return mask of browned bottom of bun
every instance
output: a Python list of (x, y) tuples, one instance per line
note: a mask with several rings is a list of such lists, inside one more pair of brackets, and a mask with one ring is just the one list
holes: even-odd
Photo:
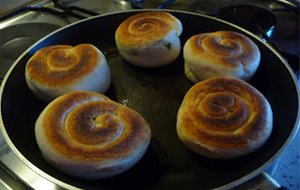
[(204, 33), (200, 33), (189, 38), (186, 42), (183, 49), (183, 54), (185, 62), (185, 74), (191, 81), (196, 82), (214, 77), (223, 76), (234, 77), (248, 81), (255, 74), (260, 62), (260, 52), (258, 47), (251, 39), (244, 35), (233, 31), (216, 31), (218, 32)]
[(148, 124), (140, 114), (129, 108), (115, 102), (103, 95), (93, 92), (81, 91), (77, 91), (60, 96), (53, 101), (45, 108), (36, 121), (35, 132), (37, 143), (45, 159), (52, 165), (59, 170), (75, 177), (86, 179), (99, 179), (114, 176), (126, 171), (138, 162), (147, 150), (151, 137), (151, 132)]
[(219, 159), (233, 158), (248, 154), (258, 149), (266, 142), (270, 135), (272, 130), (273, 119), (271, 107), (267, 100), (259, 91), (249, 84), (242, 80), (234, 78), (222, 77), (217, 77), (200, 82), (196, 84), (187, 92), (179, 109), (177, 117), (177, 133), (181, 141), (190, 149), (195, 152), (208, 157)]

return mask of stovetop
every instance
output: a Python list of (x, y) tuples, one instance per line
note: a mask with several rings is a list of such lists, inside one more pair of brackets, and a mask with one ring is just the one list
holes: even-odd
[[(225, 7), (229, 7), (233, 5), (254, 5), (270, 12), (274, 15), (276, 20), (273, 28), (261, 31), (256, 29), (252, 31), (277, 49), (286, 59), (299, 79), (300, 74), (299, 69), (300, 44), (299, 27), (300, 20), (299, 13), (299, 6), (300, 2), (296, 1), (274, 0), (220, 0), (216, 1), (204, 0), (193, 0), (189, 1), (179, 0), (134, 0), (130, 1), (126, 0), (66, 0), (58, 1), (69, 8), (73, 6), (73, 9), (65, 9), (59, 8), (53, 1), (46, 0), (42, 1), (35, 1), (18, 8), (4, 15), (0, 15), (0, 81), (2, 80), (6, 72), (18, 57), (32, 44), (47, 34), (61, 27), (77, 21), (85, 17), (89, 17), (95, 14), (102, 14), (106, 13), (133, 9), (154, 8), (163, 8), (190, 11), (213, 16), (220, 17), (220, 11)], [(288, 189), (300, 189), (300, 153), (298, 146), (300, 143), (300, 135), (299, 131), (294, 140), (283, 153), (279, 160), (266, 171), (270, 175), (284, 187)], [(26, 189), (25, 184), (15, 176), (13, 178), (5, 172), (5, 165), (1, 165), (4, 169), (0, 167), (0, 189), (5, 189), (7, 185), (12, 189)], [(85, 13), (75, 8), (77, 7), (83, 8), (93, 13)], [(0, 138), (0, 153), (3, 153), (2, 147)], [(231, 22), (240, 22), (237, 20), (231, 20)], [(226, 20), (231, 18), (223, 18)], [(14, 53), (10, 54), (14, 49)]]

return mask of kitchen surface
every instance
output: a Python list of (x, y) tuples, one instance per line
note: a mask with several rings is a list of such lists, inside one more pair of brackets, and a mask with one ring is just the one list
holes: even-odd
[(16, 9), (29, 3), (33, 1), (34, 0), (2, 0), (0, 3), (0, 7), (1, 7), (0, 11), (0, 15), (4, 15), (11, 11)]
[[(51, 1), (42, 1), (0, 0), (0, 82), (4, 79), (6, 73), (14, 62), (24, 51), (37, 41), (49, 33), (67, 25), (86, 18), (112, 12), (146, 8), (184, 10), (216, 17), (232, 22), (252, 32), (258, 36), (280, 53), (290, 66), (296, 77), (300, 87), (300, 64), (299, 60), (300, 56), (300, 20), (299, 11), (300, 1), (294, 0), (289, 1), (287, 0), (217, 0), (213, 1), (207, 0), (193, 0), (189, 1), (179, 0), (134, 0), (130, 1), (126, 0), (73, 0)], [(281, 189), (295, 190), (300, 189), (300, 131), (298, 131), (279, 158), (264, 172), (277, 181)], [(36, 183), (34, 180), (28, 183), (20, 175), (30, 175), (33, 171), (26, 171), (29, 173), (16, 173), (21, 168), (26, 166), (13, 166), (9, 164), (10, 159), (16, 159), (7, 153), (9, 150), (1, 135), (0, 138), (0, 189), (28, 189), (32, 188), (31, 183)], [(52, 186), (46, 179), (43, 184)], [(35, 184), (34, 187), (39, 187)]]

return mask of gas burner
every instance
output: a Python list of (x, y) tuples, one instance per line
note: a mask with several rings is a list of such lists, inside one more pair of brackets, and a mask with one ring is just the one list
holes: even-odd
[(238, 25), (252, 32), (257, 35), (272, 46), (276, 50), (283, 56), (296, 74), (299, 78), (300, 72), (299, 59), (300, 55), (299, 44), (299, 28), (295, 29), (300, 25), (296, 23), (299, 15), (295, 14), (295, 8), (292, 9), (284, 7), (279, 9), (279, 8), (272, 9), (267, 7), (260, 7), (255, 5), (243, 4), (232, 4), (234, 5), (227, 6), (220, 9), (216, 15), (217, 17), (230, 22)]
[(1, 66), (0, 75), (0, 82), (10, 67), (19, 56), (28, 48), (35, 42), (40, 39), (47, 34), (61, 27), (53, 24), (45, 23), (26, 23), (22, 24), (19, 24), (7, 27), (0, 30), (0, 62)]
[(235, 4), (220, 9), (218, 13), (217, 12), (217, 17), (227, 21), (231, 22), (247, 29), (256, 34), (261, 34), (261, 32), (265, 33), (266, 34), (270, 37), (272, 36), (276, 22), (276, 17), (268, 10), (254, 5), (240, 4)]

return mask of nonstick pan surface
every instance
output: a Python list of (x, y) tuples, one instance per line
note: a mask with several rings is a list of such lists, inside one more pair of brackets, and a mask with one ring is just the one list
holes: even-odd
[[(120, 55), (116, 47), (114, 39), (115, 30), (123, 20), (138, 12), (130, 11), (94, 17), (65, 27), (47, 36), (28, 49), (17, 61), (4, 80), (1, 95), (1, 113), (3, 128), (2, 132), (7, 134), (8, 140), (12, 142), (13, 149), (25, 160), (38, 168), (37, 173), (44, 177), (57, 180), (75, 187), (91, 189), (198, 189), (229, 188), (241, 183), (263, 171), (277, 158), (293, 137), (299, 121), (299, 100), (296, 82), (291, 70), (279, 55), (257, 38), (241, 28), (214, 18), (192, 13), (177, 11), (169, 11), (183, 22), (183, 33), (180, 38), (183, 45), (188, 38), (195, 34), (223, 30), (233, 30), (249, 36), (258, 46), (261, 52), (261, 63), (256, 73), (249, 83), (262, 92), (269, 101), (273, 110), (274, 122), (272, 135), (265, 145), (257, 151), (244, 157), (228, 160), (215, 160), (206, 158), (196, 154), (187, 149), (179, 140), (176, 133), (176, 117), (178, 109), (187, 90), (193, 85), (184, 75), (182, 53), (176, 61), (168, 66), (156, 69), (141, 69), (127, 63)], [(77, 179), (64, 174), (49, 165), (42, 156), (35, 141), (34, 130), (35, 121), (46, 104), (33, 96), (26, 84), (24, 75), (26, 63), (36, 50), (49, 45), (60, 44), (76, 45), (80, 43), (91, 43), (98, 47), (105, 55), (111, 68), (112, 80), (111, 86), (105, 94), (112, 99), (137, 111), (149, 122), (152, 132), (152, 140), (148, 150), (140, 162), (127, 172), (110, 179), (89, 181)]]

